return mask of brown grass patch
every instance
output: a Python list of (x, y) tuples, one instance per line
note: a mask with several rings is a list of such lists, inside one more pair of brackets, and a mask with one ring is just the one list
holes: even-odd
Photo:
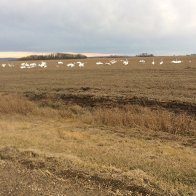
[(0, 96), (0, 113), (3, 114), (28, 114), (34, 112), (37, 108), (36, 104), (22, 97), (10, 95), (6, 95), (4, 96)]
[(196, 128), (196, 121), (194, 116), (190, 116), (185, 113), (176, 113), (172, 112), (162, 109), (151, 109), (146, 107), (138, 106), (132, 106), (128, 105), (123, 107), (105, 108), (101, 107), (91, 108), (85, 108), (78, 105), (65, 105), (58, 103), (56, 107), (50, 107), (50, 105), (44, 106), (35, 103), (23, 97), (11, 95), (0, 96), (0, 114), (14, 114), (29, 115), (27, 114), (42, 116), (42, 117), (63, 118), (70, 118), (80, 120), (88, 124), (96, 126), (123, 127), (136, 128), (142, 130), (160, 131), (167, 132), (172, 134), (187, 135), (194, 135)]
[(191, 135), (195, 134), (196, 126), (196, 122), (194, 117), (184, 114), (177, 114), (164, 110), (159, 109), (157, 110), (153, 110), (148, 108), (137, 106), (126, 106), (122, 108), (97, 108), (90, 113), (90, 116), (84, 118), (84, 121), (90, 123), (101, 126), (124, 127), (136, 128), (144, 130), (161, 131), (170, 133), (174, 134), (187, 135)]

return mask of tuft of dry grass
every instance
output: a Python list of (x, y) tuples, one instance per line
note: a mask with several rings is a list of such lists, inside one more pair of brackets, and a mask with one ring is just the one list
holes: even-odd
[(144, 130), (160, 131), (167, 132), (172, 134), (189, 135), (194, 135), (196, 128), (196, 122), (194, 117), (183, 114), (185, 113), (179, 114), (175, 114), (175, 113), (160, 109), (154, 110), (147, 108), (139, 106), (126, 106), (122, 108), (97, 108), (90, 113), (90, 116), (84, 118), (84, 121), (92, 124), (101, 126), (124, 127), (136, 128)]
[(28, 100), (23, 97), (10, 95), (3, 95), (5, 96), (0, 96), (0, 113), (3, 114), (28, 114), (33, 112), (37, 109), (37, 105), (34, 103)]
[(46, 107), (41, 107), (37, 104), (31, 101), (24, 97), (17, 95), (0, 95), (0, 114), (9, 115), (17, 114), (18, 115), (34, 115), (46, 117), (57, 116), (58, 114), (58, 112), (52, 108)]

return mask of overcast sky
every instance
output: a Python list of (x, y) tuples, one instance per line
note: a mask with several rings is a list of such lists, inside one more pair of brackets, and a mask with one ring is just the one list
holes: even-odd
[(136, 54), (142, 52), (146, 52), (158, 54), (191, 53), (196, 53), (196, 0), (0, 0), (0, 51), (35, 51), (44, 52), (89, 52), (119, 54)]

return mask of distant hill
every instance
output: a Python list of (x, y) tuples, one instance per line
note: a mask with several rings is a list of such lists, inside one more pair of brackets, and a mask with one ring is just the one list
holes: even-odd
[(63, 59), (86, 59), (87, 57), (87, 56), (80, 54), (75, 54), (59, 53), (54, 53), (56, 54), (42, 55), (32, 55), (25, 57), (20, 58), (17, 60), (55, 60), (56, 58), (56, 60), (60, 59), (58, 60)]
[(0, 61), (13, 61), (17, 60), (17, 58), (0, 58)]

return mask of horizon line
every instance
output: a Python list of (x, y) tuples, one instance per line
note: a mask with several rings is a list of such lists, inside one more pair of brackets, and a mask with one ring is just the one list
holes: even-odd
[[(116, 56), (135, 56), (139, 54), (118, 54), (104, 53), (86, 52), (76, 53), (78, 52), (40, 52), (22, 51), (0, 51), (0, 58), (19, 58), (28, 56), (33, 55), (45, 55), (55, 53), (59, 53), (76, 54), (82, 54), (87, 56), (88, 57), (99, 57)], [(181, 56), (192, 55), (190, 54), (186, 54), (168, 53), (166, 54), (153, 54), (156, 56)], [(141, 52), (140, 54), (142, 54)], [(148, 54), (150, 54), (149, 52)]]
[(0, 58), (19, 58), (32, 55), (45, 55), (55, 53), (59, 53), (76, 54), (82, 54), (87, 56), (88, 57), (105, 56), (110, 56), (114, 54), (104, 53), (103, 53), (85, 52), (78, 53), (76, 52), (37, 52), (33, 51), (35, 52), (29, 51), (0, 51)]

